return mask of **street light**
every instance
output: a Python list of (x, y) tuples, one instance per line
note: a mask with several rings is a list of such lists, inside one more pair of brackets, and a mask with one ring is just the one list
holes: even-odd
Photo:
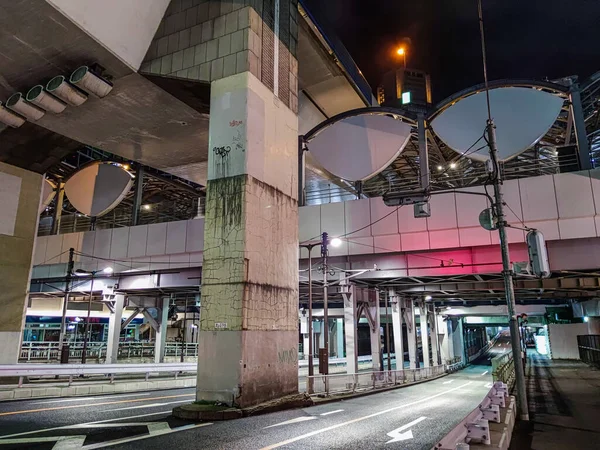
[(406, 67), (406, 53), (407, 53), (405, 48), (403, 47), (401, 47), (397, 49), (397, 54), (403, 57), (403, 63), (405, 69)]
[(337, 247), (336, 248), (341, 246), (342, 242), (343, 241), (339, 238), (334, 238), (330, 241), (330, 245), (333, 247)]
[(100, 270), (92, 271), (87, 271), (82, 269), (78, 269), (74, 272), (79, 276), (84, 276), (91, 275), (90, 294), (88, 300), (88, 305), (87, 312), (84, 335), (84, 341), (83, 345), (81, 363), (84, 364), (86, 363), (86, 356), (88, 341), (88, 336), (90, 332), (90, 321), (91, 307), (93, 295), (94, 278), (97, 273), (103, 273), (109, 275), (113, 273), (113, 269), (109, 266), (104, 268)]

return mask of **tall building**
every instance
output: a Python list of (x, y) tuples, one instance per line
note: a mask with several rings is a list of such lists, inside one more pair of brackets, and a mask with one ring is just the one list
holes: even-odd
[(377, 91), (379, 104), (383, 106), (391, 106), (412, 109), (412, 107), (426, 107), (432, 103), (431, 84), (430, 75), (423, 71), (409, 68), (398, 68), (385, 74)]

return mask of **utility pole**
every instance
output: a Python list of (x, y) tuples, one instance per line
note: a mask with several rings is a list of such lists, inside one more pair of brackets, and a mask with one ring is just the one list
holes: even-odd
[(491, 113), (487, 67), (485, 39), (482, 8), (481, 0), (478, 0), (478, 8), (483, 60), (483, 67), (487, 100), (488, 117), (486, 131), (489, 146), (494, 193), (494, 206), (499, 236), (502, 258), (504, 284), (509, 320), (511, 343), (515, 371), (518, 402), (521, 420), (529, 421), (528, 404), (526, 393), (524, 370), (521, 360), (521, 346), (519, 328), (516, 313), (516, 306), (512, 270), (510, 266), (510, 258), (506, 232), (506, 225), (502, 189), (502, 176), (499, 165), (494, 122)]
[[(390, 319), (388, 307), (389, 305), (389, 297), (390, 295), (388, 290), (385, 297), (386, 321), (386, 339), (387, 361), (387, 368), (391, 373), (391, 357), (390, 338), (389, 323)], [(396, 354), (396, 370), (398, 370), (398, 357)]]
[(69, 257), (66, 274), (65, 281), (64, 298), (62, 311), (61, 326), (60, 331), (59, 344), (60, 348), (59, 353), (61, 360), (63, 364), (62, 351), (64, 345), (66, 330), (66, 316), (69, 298), (70, 286), (73, 274), (74, 262), (74, 248), (69, 248)]
[(328, 233), (324, 232), (322, 235), (322, 240), (321, 251), (323, 259), (323, 275), (324, 313), (324, 318), (323, 329), (325, 356), (325, 361), (323, 374), (328, 376), (329, 360), (329, 350), (328, 315), (328, 260), (327, 262), (328, 254), (328, 246), (329, 242)]

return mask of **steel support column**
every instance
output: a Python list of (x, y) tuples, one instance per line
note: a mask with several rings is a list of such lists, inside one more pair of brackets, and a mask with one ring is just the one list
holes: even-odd
[(588, 142), (584, 115), (582, 105), (580, 92), (578, 84), (574, 84), (570, 92), (571, 114), (573, 118), (573, 123), (575, 127), (575, 132), (578, 150), (580, 169), (584, 170), (588, 170), (592, 168), (591, 162), (589, 141)]
[(122, 294), (116, 294), (115, 296), (114, 311), (110, 313), (107, 346), (107, 351), (105, 363), (110, 364), (117, 364), (118, 352), (120, 337), (122, 331), (121, 326), (122, 317), (123, 313), (125, 296)]
[(402, 370), (404, 367), (404, 357), (403, 334), (403, 323), (401, 299), (396, 295), (394, 290), (390, 289), (389, 293), (390, 297), (394, 343), (394, 349), (396, 361), (396, 370)]
[(356, 373), (358, 368), (357, 339), (357, 319), (355, 287), (356, 286), (351, 285), (347, 286), (343, 286), (345, 292), (341, 292), (344, 299), (344, 324), (346, 352), (347, 373)]
[(404, 299), (404, 320), (406, 324), (408, 345), (409, 361), (409, 365), (410, 369), (418, 368), (417, 351), (416, 320), (415, 322), (415, 307), (413, 299)]
[(430, 367), (429, 339), (428, 328), (428, 308), (426, 303), (423, 300), (419, 305), (419, 309), (420, 313), (419, 317), (420, 319), (421, 339), (423, 359), (423, 367), (427, 368)]

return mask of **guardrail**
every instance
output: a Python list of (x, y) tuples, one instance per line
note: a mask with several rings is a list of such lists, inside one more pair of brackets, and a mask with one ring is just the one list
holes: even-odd
[(463, 368), (465, 365), (463, 361), (461, 356), (458, 356), (446, 361), (446, 371), (449, 373), (453, 373)]
[(516, 378), (512, 351), (496, 357), (491, 360), (492, 366), (492, 374), (494, 382), (504, 382), (508, 387), (509, 391), (512, 391)]
[[(60, 346), (58, 342), (23, 342), (21, 348), (19, 362), (42, 361), (51, 361), (60, 359)], [(142, 358), (146, 357), (150, 358), (154, 357), (155, 345), (153, 342), (122, 342), (119, 344), (118, 355), (119, 358)], [(180, 357), (183, 350), (185, 357), (198, 357), (198, 343), (186, 343), (185, 346), (178, 342), (168, 342), (165, 346), (165, 356), (169, 356)], [(89, 342), (86, 351), (86, 359), (102, 359), (106, 358), (107, 346), (107, 342)], [(83, 343), (69, 343), (69, 358), (80, 359), (83, 351)]]
[(508, 449), (511, 438), (515, 420), (515, 404), (514, 397), (508, 397), (508, 387), (503, 382), (495, 382), (492, 388), (480, 404), (437, 444), (431, 450), (454, 450), (459, 448), (463, 450), (468, 449), (470, 444), (476, 444), (491, 445), (495, 448)]
[(581, 335), (577, 336), (580, 359), (584, 362), (588, 364), (600, 367), (600, 335)]
[(323, 394), (327, 395), (343, 393), (351, 393), (410, 383), (438, 376), (446, 372), (446, 366), (440, 365), (427, 368), (398, 370), (395, 371), (365, 372), (346, 374), (316, 375), (311, 377), (307, 377), (306, 392), (310, 394)]
[(22, 388), (24, 378), (35, 378), (40, 379), (44, 377), (68, 377), (69, 387), (75, 377), (90, 376), (94, 375), (108, 377), (113, 384), (115, 375), (138, 374), (145, 374), (146, 382), (151, 374), (172, 373), (176, 379), (179, 373), (195, 373), (197, 370), (197, 363), (162, 363), (160, 364), (105, 364), (101, 365), (87, 364), (30, 364), (0, 365), (0, 378), (19, 378), (18, 386)]

